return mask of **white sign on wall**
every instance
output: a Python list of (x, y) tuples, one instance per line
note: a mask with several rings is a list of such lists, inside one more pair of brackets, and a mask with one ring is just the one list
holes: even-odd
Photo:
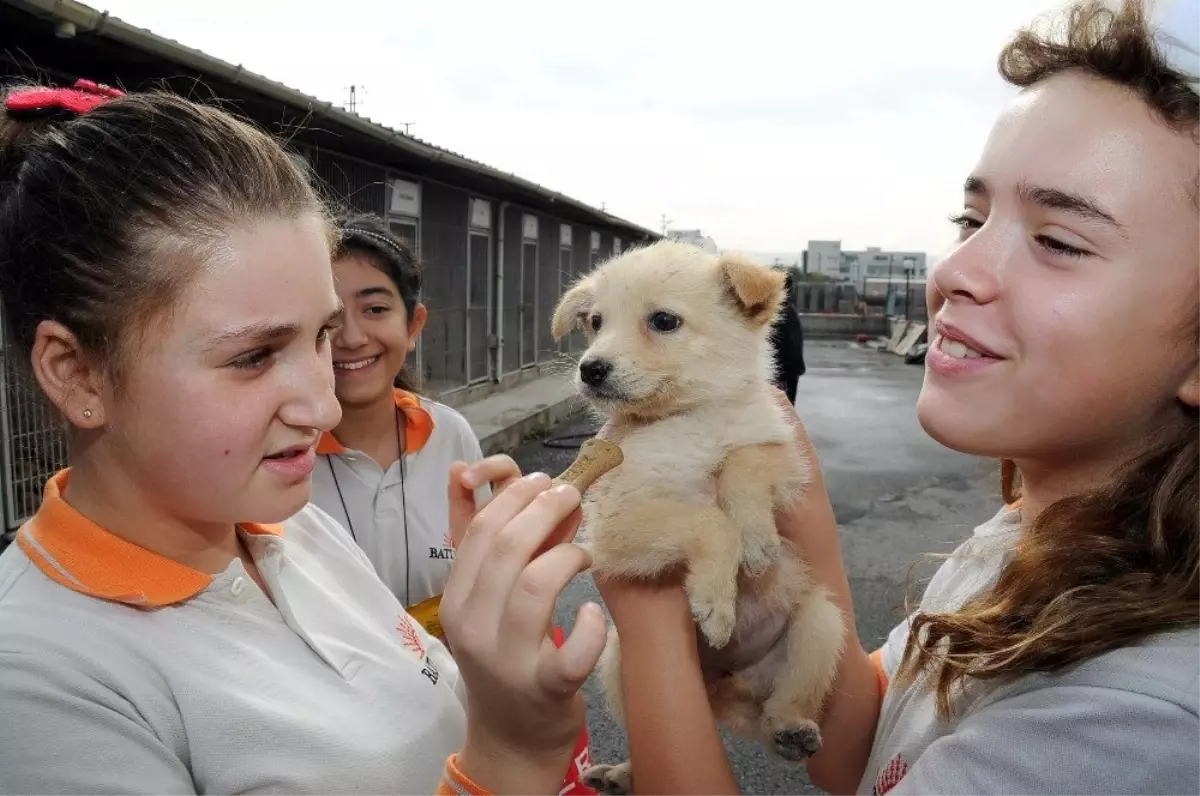
[(613, 246), (613, 255), (619, 255), (622, 250), (622, 240), (618, 237), (614, 237)]
[(598, 252), (600, 249), (600, 233), (592, 230), (590, 240), (590, 247), (592, 252)]
[(481, 199), (471, 199), (470, 226), (475, 228), (486, 229), (491, 229), (491, 210), (489, 201)]
[(568, 224), (560, 224), (560, 246), (564, 248), (570, 248), (572, 245), (572, 227)]
[(420, 217), (420, 184), (406, 180), (394, 179), (390, 181), (389, 202), (388, 210), (390, 214), (401, 215), (416, 218)]
[(525, 214), (522, 221), (522, 231), (524, 240), (536, 241), (538, 237), (538, 219), (535, 215)]

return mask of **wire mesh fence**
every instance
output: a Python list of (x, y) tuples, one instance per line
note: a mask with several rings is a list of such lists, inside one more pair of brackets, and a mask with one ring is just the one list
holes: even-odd
[(60, 419), (45, 399), (29, 371), (25, 358), (0, 334), (0, 431), (3, 441), (2, 469), (4, 530), (16, 528), (37, 510), (46, 481), (66, 465), (68, 457), (67, 441)]

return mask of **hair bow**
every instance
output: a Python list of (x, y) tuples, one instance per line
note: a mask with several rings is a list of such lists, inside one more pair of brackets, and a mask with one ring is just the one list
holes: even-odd
[(113, 99), (125, 96), (125, 91), (84, 79), (80, 79), (70, 88), (46, 88), (40, 87), (18, 90), (8, 95), (5, 100), (5, 110), (11, 114), (42, 115), (62, 111), (67, 111), (80, 116)]

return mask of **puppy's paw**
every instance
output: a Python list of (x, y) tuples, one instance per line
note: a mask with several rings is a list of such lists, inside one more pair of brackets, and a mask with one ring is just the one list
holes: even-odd
[(805, 721), (796, 726), (781, 729), (773, 733), (772, 739), (775, 750), (781, 757), (791, 761), (804, 761), (820, 750), (822, 743), (821, 735), (816, 723), (809, 721)]
[(782, 545), (780, 538), (775, 532), (758, 539), (748, 540), (745, 545), (742, 558), (741, 567), (744, 573), (753, 578), (763, 575), (777, 559), (780, 553)]
[(690, 602), (694, 619), (710, 645), (715, 649), (723, 648), (731, 639), (736, 623), (736, 606), (735, 602), (717, 601), (692, 598)]
[(616, 765), (595, 765), (582, 772), (583, 783), (588, 787), (598, 792), (610, 796), (625, 796), (633, 793), (633, 784), (631, 763), (627, 761)]

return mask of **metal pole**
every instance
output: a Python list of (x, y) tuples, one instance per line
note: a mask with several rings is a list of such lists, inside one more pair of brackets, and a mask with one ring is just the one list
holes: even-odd
[(910, 280), (912, 269), (906, 266), (905, 271), (905, 313), (906, 321), (910, 320), (911, 295), (910, 288)]

